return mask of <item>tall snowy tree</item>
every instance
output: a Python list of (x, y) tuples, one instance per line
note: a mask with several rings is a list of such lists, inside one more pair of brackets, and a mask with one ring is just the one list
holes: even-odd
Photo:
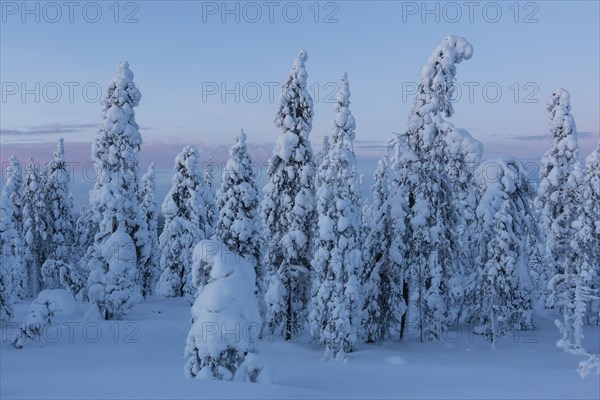
[(591, 234), (593, 229), (593, 222), (587, 219), (583, 210), (582, 196), (580, 190), (580, 183), (582, 179), (580, 166), (577, 161), (562, 186), (562, 193), (564, 202), (561, 211), (561, 217), (566, 235), (563, 239), (567, 244), (561, 247), (565, 254), (561, 257), (564, 263), (556, 274), (552, 276), (548, 285), (549, 293), (547, 305), (560, 311), (562, 319), (554, 321), (561, 333), (561, 339), (557, 344), (566, 350), (581, 349), (583, 340), (583, 326), (587, 313), (588, 306), (593, 297), (592, 282), (592, 271), (594, 264), (595, 243)]
[(98, 224), (94, 218), (94, 213), (92, 209), (82, 206), (80, 209), (79, 216), (76, 221), (75, 227), (76, 237), (77, 238), (78, 258), (84, 258), (88, 248), (93, 245), (95, 235), (99, 229)]
[(350, 91), (347, 77), (344, 73), (336, 100), (331, 149), (324, 155), (318, 171), (320, 184), (317, 190), (318, 233), (315, 253), (312, 265), (314, 271), (313, 294), (312, 298), (313, 306), (310, 315), (311, 331), (314, 338), (325, 344), (325, 359), (345, 360), (357, 339), (361, 320), (360, 278), (362, 258), (361, 249), (361, 209), (360, 180), (357, 170), (353, 144), (356, 125), (355, 120), (349, 108), (350, 102)]
[(243, 130), (235, 138), (235, 142), (229, 151), (230, 156), (222, 173), (221, 184), (217, 194), (218, 221), (215, 230), (216, 238), (224, 243), (230, 251), (238, 254), (252, 264), (256, 277), (256, 292), (261, 299), (264, 295), (263, 281), (264, 277), (262, 262), (262, 250), (259, 194), (256, 183), (257, 178), (246, 144), (246, 135)]
[(528, 263), (533, 285), (534, 301), (536, 308), (545, 307), (547, 294), (547, 285), (549, 280), (547, 264), (545, 254), (546, 255), (544, 238), (542, 228), (540, 224), (541, 215), (540, 210), (536, 207), (537, 199), (537, 195), (531, 202), (529, 206), (535, 216), (535, 222), (529, 232), (528, 242), (527, 246), (528, 252)]
[(451, 187), (453, 208), (456, 210), (455, 221), (457, 239), (459, 243), (459, 273), (454, 276), (454, 286), (452, 302), (454, 306), (450, 311), (449, 317), (451, 321), (469, 319), (472, 315), (472, 293), (474, 289), (469, 283), (469, 278), (475, 273), (476, 258), (480, 245), (477, 227), (476, 209), (477, 205), (477, 191), (474, 176), (475, 170), (479, 165), (483, 152), (483, 146), (466, 129), (456, 128), (450, 123), (446, 122), (440, 125), (441, 131), (445, 138), (446, 168)]
[(95, 217), (94, 209), (81, 207), (80, 212), (75, 224), (76, 243), (75, 256), (71, 262), (60, 264), (59, 275), (61, 284), (79, 301), (87, 301), (87, 282), (90, 272), (89, 268), (90, 261), (94, 255), (89, 249), (94, 245), (95, 236), (99, 231), (99, 225)]
[(13, 316), (14, 291), (13, 287), (10, 267), (14, 267), (14, 261), (5, 258), (4, 251), (2, 255), (3, 258), (0, 267), (0, 325), (5, 322), (9, 321)]
[(216, 190), (214, 184), (214, 179), (218, 169), (218, 165), (212, 160), (212, 156), (209, 156), (208, 160), (204, 165), (204, 180), (206, 189), (204, 193), (204, 199), (207, 210), (207, 221), (208, 219), (207, 234), (209, 238), (213, 236), (218, 217), (218, 208), (216, 202)]
[(591, 305), (589, 309), (589, 319), (592, 324), (600, 324), (600, 142), (598, 146), (586, 159), (585, 166), (581, 181), (580, 190), (582, 198), (582, 225), (589, 227), (585, 230), (580, 230), (580, 234), (582, 239), (587, 245), (590, 251), (591, 275), (591, 287), (596, 297), (591, 300)]
[(6, 179), (0, 195), (0, 317), (0, 323), (5, 322), (13, 316), (12, 304), (17, 296), (26, 294), (27, 277), (25, 268), (22, 261), (21, 222), (20, 192), (21, 180), (21, 174), (19, 162), (16, 157), (12, 156), (6, 170)]
[(407, 134), (401, 134), (395, 136), (388, 145), (393, 151), (393, 156), (389, 161), (391, 165), (389, 194), (388, 196), (390, 219), (392, 225), (389, 251), (389, 264), (384, 272), (386, 276), (382, 278), (385, 287), (382, 292), (384, 305), (384, 339), (396, 336), (405, 337), (409, 322), (407, 311), (410, 303), (409, 274), (406, 265), (410, 248), (409, 240), (412, 233), (409, 221), (410, 210), (408, 197), (410, 182), (405, 172), (413, 167), (413, 163), (418, 161), (416, 154), (407, 146)]
[[(475, 332), (485, 335), (492, 344), (510, 330), (532, 329), (532, 303), (531, 290), (532, 286), (528, 268), (528, 254), (527, 247), (528, 231), (536, 221), (529, 207), (531, 200), (535, 195), (535, 190), (527, 178), (524, 167), (520, 161), (510, 156), (485, 163), (478, 175), (478, 184), (480, 192), (480, 200), (477, 208), (478, 226), (477, 232), (481, 242), (480, 251), (477, 257), (478, 264), (475, 301), (477, 312), (476, 321), (480, 323)], [(494, 177), (487, 175), (491, 165), (496, 172)]]
[[(330, 150), (331, 146), (329, 138), (326, 134), (323, 138), (321, 150), (315, 156), (315, 164), (317, 168), (318, 169), (320, 165), (327, 156)], [(315, 187), (319, 184), (318, 178), (318, 174), (317, 173)]]
[(204, 179), (207, 190), (211, 191), (216, 196), (216, 190), (214, 182), (215, 176), (218, 170), (218, 166), (212, 159), (212, 155), (209, 155), (207, 162), (205, 163), (204, 172)]
[(41, 272), (42, 265), (46, 260), (49, 253), (49, 223), (46, 193), (44, 189), (44, 178), (38, 165), (30, 158), (26, 170), (22, 191), (23, 244), (24, 250), (24, 260), (25, 266), (29, 280), (28, 285), (28, 293), (31, 297), (37, 295), (43, 288)]
[(301, 50), (294, 62), (286, 82), (283, 86), (275, 123), (282, 130), (282, 134), (278, 137), (273, 155), (270, 160), (267, 173), (268, 182), (264, 189), (264, 197), (262, 211), (266, 229), (266, 255), (265, 260), (269, 270), (269, 280), (266, 300), (268, 308), (267, 321), (271, 332), (281, 332), (285, 339), (289, 340), (300, 334), (307, 320), (307, 309), (310, 293), (310, 262), (312, 255), (313, 228), (316, 222), (314, 191), (314, 161), (309, 136), (312, 127), (313, 109), (313, 101), (307, 89), (307, 75), (305, 64), (308, 56), (305, 50)]
[(99, 222), (99, 231), (95, 236), (94, 244), (88, 250), (86, 257), (90, 273), (88, 280), (90, 302), (96, 303), (105, 319), (118, 319), (131, 310), (141, 299), (141, 289), (139, 283), (139, 276), (150, 255), (150, 245), (146, 221), (140, 210), (137, 154), (143, 142), (135, 118), (134, 107), (139, 105), (141, 94), (133, 80), (134, 75), (126, 61), (117, 66), (118, 73), (110, 82), (102, 102), (102, 123), (92, 146), (92, 158), (96, 166), (97, 178), (94, 187), (90, 192), (90, 203)]
[(370, 225), (369, 232), (366, 237), (363, 247), (363, 265), (361, 277), (361, 284), (363, 293), (362, 328), (365, 342), (378, 342), (383, 340), (387, 337), (389, 328), (386, 318), (386, 307), (389, 303), (384, 293), (389, 290), (389, 278), (396, 278), (387, 273), (390, 264), (389, 255), (389, 250), (391, 246), (392, 232), (390, 205), (388, 200), (389, 190), (389, 155), (387, 152), (379, 162), (374, 177), (374, 183), (371, 188), (372, 200), (368, 211), (369, 217), (367, 221)]
[(448, 323), (454, 319), (457, 313), (456, 302), (463, 290), (459, 254), (460, 239), (457, 233), (458, 223), (448, 166), (448, 144), (449, 134), (454, 128), (442, 119), (453, 115), (452, 99), (457, 64), (472, 57), (472, 45), (461, 37), (447, 36), (434, 51), (421, 71), (421, 79), (409, 118), (408, 129), (403, 136), (405, 142), (396, 146), (405, 146), (404, 153), (410, 155), (410, 162), (406, 165), (394, 166), (394, 170), (401, 171), (402, 176), (397, 176), (398, 181), (406, 184), (409, 210), (406, 242), (410, 244), (411, 249), (405, 261), (410, 294), (404, 295), (414, 299), (409, 306), (412, 321), (416, 322), (422, 341), (440, 338)]
[(187, 361), (185, 367), (185, 375), (190, 378), (212, 380), (259, 381), (263, 366), (255, 351), (253, 343), (258, 339), (261, 323), (254, 287), (255, 276), (252, 265), (236, 253), (232, 252), (221, 242), (214, 240), (203, 240), (194, 248), (193, 270), (192, 275), (197, 287), (198, 295), (191, 309), (192, 323), (187, 339), (185, 350)]
[(73, 204), (72, 195), (69, 189), (70, 177), (64, 154), (64, 140), (60, 138), (54, 158), (49, 165), (49, 176), (45, 186), (46, 193), (50, 215), (48, 230), (49, 240), (50, 244), (49, 257), (55, 261), (72, 262), (76, 251), (75, 240), (75, 229), (73, 215)]
[(207, 215), (206, 196), (206, 189), (199, 165), (199, 153), (193, 146), (186, 146), (180, 154), (175, 159), (175, 173), (172, 179), (172, 186), (162, 205), (162, 213), (165, 219), (164, 229), (159, 238), (161, 254), (160, 265), (162, 272), (157, 285), (157, 293), (159, 297), (176, 297), (187, 296), (191, 299), (195, 298), (195, 288), (191, 279), (192, 253), (194, 246), (201, 240), (209, 238), (210, 228)]
[(540, 182), (538, 192), (538, 203), (542, 213), (541, 223), (544, 230), (546, 247), (549, 264), (548, 277), (562, 273), (564, 267), (568, 261), (570, 248), (572, 215), (569, 210), (567, 203), (568, 179), (577, 162), (578, 156), (577, 132), (574, 119), (571, 114), (570, 95), (565, 89), (558, 88), (551, 95), (546, 106), (550, 116), (549, 124), (552, 141), (551, 149), (545, 154), (541, 161), (540, 172)]
[(158, 236), (158, 217), (159, 213), (156, 198), (156, 192), (155, 169), (154, 163), (151, 163), (146, 173), (142, 178), (141, 187), (141, 209), (146, 221), (149, 236), (150, 254), (141, 272), (141, 280), (142, 294), (145, 299), (152, 293), (159, 275), (160, 250)]

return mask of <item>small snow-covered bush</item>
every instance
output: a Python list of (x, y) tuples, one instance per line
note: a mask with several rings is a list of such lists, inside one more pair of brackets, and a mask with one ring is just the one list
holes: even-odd
[(203, 240), (195, 247), (193, 255), (193, 280), (197, 287), (199, 294), (191, 309), (192, 323), (187, 340), (185, 355), (188, 360), (185, 366), (186, 377), (211, 380), (231, 380), (256, 382), (260, 376), (262, 365), (258, 356), (254, 354), (253, 339), (257, 338), (261, 323), (256, 296), (254, 291), (255, 273), (252, 264), (234, 253), (230, 252), (222, 242), (211, 240)]
[(36, 342), (39, 341), (45, 328), (51, 324), (53, 318), (58, 315), (69, 315), (74, 312), (76, 305), (75, 300), (69, 292), (63, 289), (48, 289), (41, 292), (38, 296), (32, 303), (29, 311), (23, 323), (20, 325), (19, 330), (12, 343), (13, 346), (19, 349), (23, 348), (25, 342), (29, 339)]

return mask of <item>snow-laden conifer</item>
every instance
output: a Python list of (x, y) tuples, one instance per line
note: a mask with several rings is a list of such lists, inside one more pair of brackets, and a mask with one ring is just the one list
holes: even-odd
[(218, 218), (215, 230), (216, 238), (224, 243), (230, 251), (238, 254), (249, 262), (254, 267), (256, 278), (256, 292), (261, 299), (264, 295), (263, 281), (264, 275), (262, 264), (262, 238), (259, 195), (256, 183), (257, 179), (256, 171), (246, 145), (247, 136), (243, 130), (235, 138), (235, 142), (229, 150), (229, 157), (222, 172), (221, 183), (217, 193)]
[(141, 207), (142, 213), (145, 218), (148, 229), (150, 254), (141, 272), (141, 279), (142, 295), (146, 298), (153, 292), (159, 274), (160, 250), (158, 238), (158, 220), (159, 212), (156, 200), (156, 183), (154, 163), (151, 163), (146, 173), (142, 178), (141, 185)]
[(282, 131), (276, 142), (274, 153), (269, 162), (267, 174), (268, 182), (263, 190), (264, 194), (262, 213), (266, 230), (266, 254), (265, 259), (268, 269), (268, 288), (265, 299), (268, 307), (267, 320), (270, 331), (281, 333), (287, 341), (300, 334), (306, 322), (310, 293), (310, 263), (313, 255), (311, 250), (313, 238), (313, 231), (316, 221), (314, 190), (314, 166), (313, 153), (309, 138), (312, 126), (313, 110), (313, 101), (307, 89), (307, 75), (305, 64), (308, 56), (305, 50), (301, 50), (294, 62), (283, 87), (275, 123)]
[(310, 315), (311, 331), (314, 337), (325, 345), (325, 359), (344, 360), (357, 340), (361, 319), (360, 277), (362, 260), (361, 245), (361, 206), (360, 183), (353, 146), (356, 124), (350, 109), (350, 92), (347, 76), (343, 75), (336, 99), (331, 148), (323, 158), (318, 170), (319, 184), (317, 191), (318, 232), (316, 236), (316, 247), (312, 265), (314, 272), (313, 293), (312, 297), (313, 307)]
[(133, 80), (134, 76), (127, 62), (122, 62), (117, 67), (118, 73), (110, 82), (102, 102), (103, 115), (100, 128), (92, 145), (92, 158), (96, 166), (97, 178), (94, 187), (90, 192), (90, 203), (99, 225), (99, 231), (95, 236), (94, 244), (90, 247), (85, 257), (90, 273), (88, 280), (90, 301), (97, 304), (105, 319), (120, 318), (128, 312), (141, 300), (141, 292), (139, 276), (150, 254), (150, 247), (146, 221), (140, 209), (137, 153), (139, 152), (142, 140), (135, 118), (134, 107), (139, 105), (141, 94)]
[(186, 296), (191, 299), (195, 298), (195, 288), (191, 279), (192, 254), (194, 246), (200, 241), (208, 238), (210, 229), (207, 217), (206, 197), (205, 193), (206, 189), (199, 165), (199, 152), (192, 146), (186, 146), (180, 154), (175, 159), (174, 174), (171, 188), (164, 200), (162, 206), (162, 213), (165, 219), (165, 225), (159, 239), (161, 252), (160, 260), (161, 274), (157, 286), (157, 293), (159, 297), (177, 297)]

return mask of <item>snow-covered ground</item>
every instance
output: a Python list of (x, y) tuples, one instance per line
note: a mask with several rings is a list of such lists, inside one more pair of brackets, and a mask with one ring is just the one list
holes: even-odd
[[(22, 322), (29, 308), (29, 301), (16, 304), (16, 318), (2, 329), (2, 341), (0, 345), (0, 398), (59, 398), (64, 399), (117, 398), (440, 398), (481, 399), (485, 398), (600, 399), (600, 379), (595, 373), (582, 380), (576, 371), (579, 358), (565, 353), (554, 345), (560, 334), (548, 316), (535, 315), (537, 330), (503, 338), (494, 349), (481, 337), (470, 334), (467, 326), (448, 333), (445, 340), (439, 343), (405, 342), (367, 345), (361, 343), (346, 363), (322, 362), (323, 347), (305, 342), (289, 343), (267, 339), (255, 345), (268, 370), (269, 383), (249, 383), (194, 380), (185, 378), (183, 352), (189, 327), (189, 304), (181, 298), (149, 301), (139, 305), (123, 321), (102, 321), (84, 317), (87, 310), (82, 306), (71, 316), (58, 317), (53, 325), (44, 332), (45, 343), (27, 343), (23, 349), (18, 350), (9, 345), (17, 322)], [(590, 352), (600, 351), (599, 328), (587, 328), (585, 342)]]

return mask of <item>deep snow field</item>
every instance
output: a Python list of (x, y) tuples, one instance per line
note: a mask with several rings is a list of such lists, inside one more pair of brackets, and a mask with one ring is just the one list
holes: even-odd
[[(87, 310), (82, 304), (74, 315), (57, 318), (54, 325), (46, 330), (41, 343), (28, 342), (21, 350), (13, 348), (10, 343), (16, 324), (22, 321), (29, 307), (29, 301), (16, 304), (14, 322), (3, 327), (0, 348), (0, 398), (115, 399), (149, 398), (153, 399), (202, 398), (432, 398), (482, 399), (487, 398), (600, 399), (600, 377), (594, 373), (583, 380), (575, 370), (581, 358), (566, 353), (554, 345), (560, 334), (548, 316), (535, 316), (537, 330), (503, 338), (497, 343), (495, 351), (482, 337), (472, 335), (468, 326), (448, 332), (446, 340), (436, 343), (420, 343), (415, 340), (382, 344), (360, 344), (345, 363), (322, 362), (323, 348), (305, 340), (295, 343), (267, 339), (257, 343), (257, 349), (266, 366), (269, 383), (220, 382), (185, 379), (183, 351), (189, 327), (189, 305), (185, 299), (148, 300), (139, 306), (123, 321), (102, 321), (84, 317)], [(585, 342), (588, 351), (597, 353), (600, 349), (600, 329), (587, 327)]]

